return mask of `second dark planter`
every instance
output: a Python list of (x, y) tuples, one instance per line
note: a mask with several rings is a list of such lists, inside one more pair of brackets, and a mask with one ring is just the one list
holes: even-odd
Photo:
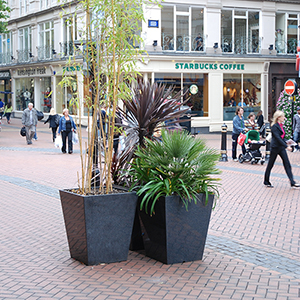
[(71, 257), (82, 262), (87, 265), (95, 265), (101, 263), (109, 263), (127, 260), (128, 253), (134, 218), (137, 202), (137, 195), (133, 192), (129, 192), (104, 195), (83, 196), (61, 189), (60, 194), (67, 234)]
[(148, 256), (166, 264), (179, 263), (198, 260), (202, 259), (204, 250), (214, 197), (213, 195), (209, 195), (208, 204), (205, 206), (205, 195), (199, 194), (197, 204), (190, 202), (187, 212), (179, 196), (173, 196), (161, 197), (155, 206), (155, 213), (152, 217), (140, 210), (140, 216), (143, 223), (143, 239), (147, 257)]

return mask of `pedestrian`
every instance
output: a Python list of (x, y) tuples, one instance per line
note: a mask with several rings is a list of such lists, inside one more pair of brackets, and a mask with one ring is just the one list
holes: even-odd
[(1, 98), (0, 101), (0, 115), (1, 119), (4, 113), (5, 106), (3, 101), (2, 100)]
[(76, 129), (77, 129), (72, 117), (69, 115), (69, 111), (66, 107), (63, 111), (63, 115), (59, 122), (58, 134), (59, 136), (61, 131), (62, 135), (62, 143), (63, 143), (61, 151), (64, 153), (66, 153), (66, 141), (68, 137), (68, 153), (71, 154), (73, 153), (73, 149), (72, 136), (73, 130), (76, 134)]
[(297, 184), (294, 180), (290, 163), (285, 149), (292, 151), (292, 147), (287, 144), (284, 138), (285, 137), (285, 133), (283, 125), (285, 120), (285, 116), (284, 112), (278, 110), (274, 113), (272, 121), (271, 128), (272, 138), (270, 148), (271, 146), (270, 156), (267, 167), (265, 171), (264, 178), (264, 185), (270, 188), (274, 188), (270, 181), (270, 174), (278, 154), (281, 158), (287, 175), (290, 181), (291, 187), (300, 187), (300, 184)]
[[(242, 107), (238, 106), (237, 106), (235, 114), (237, 115), (233, 118), (233, 122), (232, 141), (232, 155), (233, 161), (238, 161), (237, 156), (237, 140), (240, 133), (245, 133), (244, 117), (243, 116), (244, 110)], [(242, 146), (242, 153), (244, 154), (246, 153), (246, 149), (244, 143)]]
[(56, 113), (54, 108), (52, 108), (51, 107), (50, 112), (48, 119), (43, 123), (45, 124), (49, 122), (49, 128), (53, 129), (52, 130), (52, 134), (53, 142), (55, 141), (57, 129), (59, 125), (59, 115), (57, 114)]
[(29, 103), (27, 108), (23, 111), (22, 118), (22, 123), (25, 127), (26, 133), (26, 140), (28, 145), (32, 144), (32, 140), (34, 136), (36, 128), (37, 123), (38, 121), (37, 114), (35, 109), (33, 109), (33, 104), (31, 103)]
[(259, 131), (262, 138), (265, 138), (265, 127), (263, 114), (262, 110), (259, 110), (257, 114), (257, 123), (260, 129), (260, 131)]
[(293, 118), (293, 129), (294, 133), (293, 136), (293, 140), (298, 144), (295, 147), (296, 150), (299, 150), (299, 146), (298, 143), (300, 136), (300, 107), (297, 108), (297, 113)]
[(10, 124), (10, 122), (11, 114), (13, 110), (11, 102), (8, 102), (6, 106), (5, 107), (4, 114), (6, 118), (8, 124)]

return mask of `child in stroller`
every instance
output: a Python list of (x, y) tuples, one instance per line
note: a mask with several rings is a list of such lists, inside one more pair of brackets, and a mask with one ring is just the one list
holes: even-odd
[(240, 163), (247, 162), (251, 162), (251, 164), (256, 164), (259, 162), (263, 165), (265, 161), (264, 157), (261, 152), (260, 149), (261, 146), (265, 146), (265, 141), (260, 141), (260, 135), (258, 131), (254, 130), (249, 130), (246, 134), (245, 144), (247, 145), (245, 154), (240, 154), (238, 158), (238, 159)]

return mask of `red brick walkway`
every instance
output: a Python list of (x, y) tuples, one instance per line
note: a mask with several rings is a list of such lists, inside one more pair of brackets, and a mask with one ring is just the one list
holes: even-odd
[[(220, 162), (219, 166), (223, 172), (221, 196), (212, 215), (207, 243), (203, 260), (189, 263), (166, 265), (148, 258), (142, 253), (130, 252), (126, 262), (94, 266), (86, 266), (70, 258), (60, 203), (58, 195), (58, 189), (75, 186), (80, 165), (78, 146), (75, 146), (75, 154), (61, 154), (59, 150), (54, 148), (48, 126), (40, 122), (38, 128), (38, 140), (28, 147), (19, 133), (21, 121), (13, 118), (11, 125), (3, 124), (0, 134), (0, 261), (0, 299), (167, 299), (300, 299), (300, 190), (291, 189), (280, 160), (277, 161), (271, 176), (275, 189), (267, 189), (262, 184), (265, 166), (234, 163), (230, 158), (228, 162)], [(300, 153), (289, 153), (296, 181), (300, 182)], [(220, 137), (217, 133), (203, 136), (212, 147), (220, 148)], [(228, 149), (232, 148), (228, 134)]]

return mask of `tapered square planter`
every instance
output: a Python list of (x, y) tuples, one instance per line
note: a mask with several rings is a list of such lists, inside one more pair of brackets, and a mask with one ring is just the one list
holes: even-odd
[(82, 262), (87, 265), (95, 265), (101, 263), (107, 263), (123, 261), (127, 260), (137, 200), (136, 192), (124, 192), (113, 194), (84, 196), (64, 190), (60, 190), (60, 196), (67, 234), (71, 257)]
[(209, 195), (208, 202), (205, 206), (205, 194), (199, 194), (197, 204), (193, 202), (189, 204), (187, 212), (179, 196), (169, 196), (160, 198), (155, 205), (155, 214), (152, 216), (146, 214), (144, 210), (140, 211), (140, 216), (143, 223), (143, 238), (146, 254), (147, 256), (167, 264), (179, 263), (198, 260), (202, 260), (207, 234), (214, 199), (214, 195)]

